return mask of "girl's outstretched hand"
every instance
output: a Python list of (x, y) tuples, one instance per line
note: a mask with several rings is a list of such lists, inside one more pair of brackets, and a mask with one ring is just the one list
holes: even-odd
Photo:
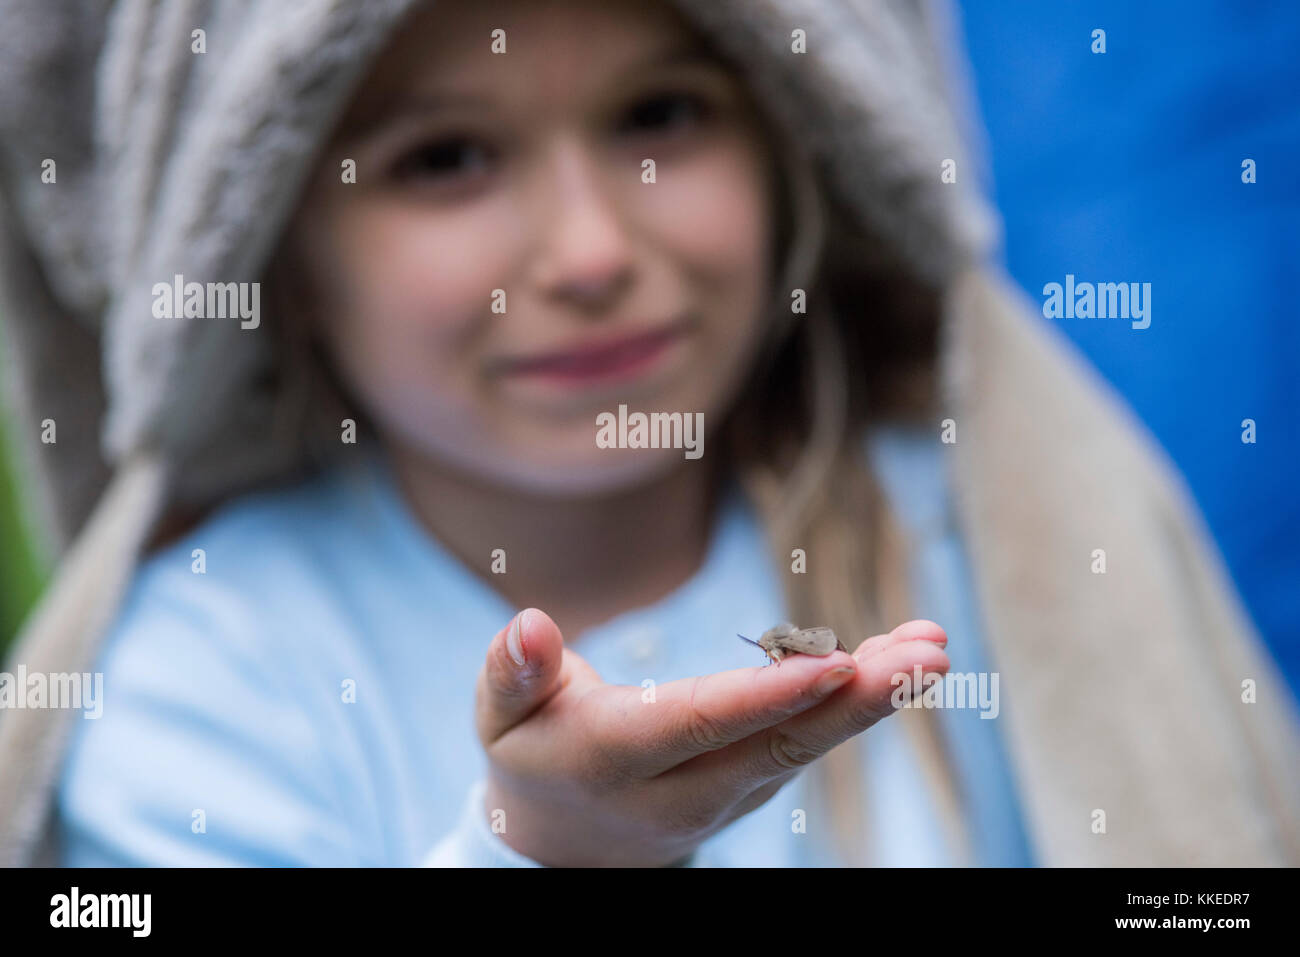
[(774, 666), (739, 669), (658, 685), (652, 702), (644, 700), (642, 687), (607, 685), (581, 657), (565, 647), (558, 627), (544, 612), (527, 608), (494, 638), (478, 680), (475, 723), (489, 762), (485, 814), (505, 810), (504, 841), (525, 856), (547, 866), (661, 866), (685, 860), (703, 840), (765, 802), (803, 766), (892, 713), (893, 676), (920, 666), (925, 674), (944, 674), (949, 667), (944, 630), (931, 621), (915, 620), (867, 640), (851, 655), (839, 650), (826, 657), (795, 655)]

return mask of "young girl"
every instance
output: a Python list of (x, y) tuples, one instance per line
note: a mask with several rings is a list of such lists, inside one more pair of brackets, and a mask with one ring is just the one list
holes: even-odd
[[(27, 149), (57, 151), (58, 181), (32, 186), (29, 168), (7, 178), (5, 288), (30, 395), (42, 395), (41, 367), (71, 369), (98, 341), (66, 318), (105, 316), (106, 447), (116, 474), (12, 658), (30, 672), (103, 672), (103, 717), (87, 722), (37, 708), (0, 717), (0, 845), (9, 862), (51, 857), (69, 864), (459, 865), (1295, 863), (1300, 844), (1294, 707), (1239, 610), (1182, 490), (1111, 398), (982, 263), (990, 227), (956, 147), (930, 5), (461, 1), (247, 9), (127, 8), (79, 23), (17, 69), (15, 115), (36, 116), (42, 96), (87, 96), (88, 74), (39, 91), (40, 63), (98, 43), (95, 140), (66, 112)], [(758, 668), (751, 639), (779, 621), (832, 626), (849, 649)], [(54, 475), (75, 467), (62, 450), (95, 425), (99, 386), (92, 379), (50, 411), (60, 438), (38, 455)], [(634, 413), (675, 415), (654, 439), (597, 440), (601, 422)], [(95, 198), (94, 240), (76, 234), (64, 188)], [(80, 527), (86, 494), (65, 483), (61, 516)], [(209, 284), (248, 283), (235, 316)], [(894, 710), (946, 671), (927, 707)], [(1095, 548), (1115, 567), (1095, 575)]]

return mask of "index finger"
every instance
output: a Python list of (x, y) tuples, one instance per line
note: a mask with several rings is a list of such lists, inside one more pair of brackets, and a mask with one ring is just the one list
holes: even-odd
[(602, 690), (593, 729), (602, 742), (604, 753), (635, 775), (651, 778), (705, 752), (718, 750), (811, 708), (854, 677), (858, 665), (853, 657), (838, 650), (829, 656), (793, 655), (775, 666), (739, 669), (670, 682), (657, 688), (653, 701), (646, 702), (639, 687), (610, 687)]
[(903, 637), (859, 662), (859, 670), (851, 686), (835, 696), (825, 707), (797, 715), (780, 725), (722, 751), (704, 755), (672, 773), (685, 788), (703, 788), (713, 795), (734, 795), (738, 798), (773, 780), (786, 777), (848, 739), (864, 731), (897, 709), (894, 699), (902, 677), (909, 677), (919, 665), (923, 674), (941, 675), (947, 672), (951, 662), (936, 639), (945, 637), (938, 627), (915, 627), (908, 625), (895, 630)]

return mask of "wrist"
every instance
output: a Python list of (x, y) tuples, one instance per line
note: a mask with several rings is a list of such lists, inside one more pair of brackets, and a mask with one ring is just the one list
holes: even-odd
[(549, 807), (541, 808), (511, 792), (489, 773), (480, 811), (496, 839), (507, 845), (513, 852), (549, 867), (692, 867), (698, 841), (686, 846), (679, 842), (658, 841), (653, 846), (627, 838), (622, 839), (608, 828), (599, 828), (597, 815), (590, 808)]

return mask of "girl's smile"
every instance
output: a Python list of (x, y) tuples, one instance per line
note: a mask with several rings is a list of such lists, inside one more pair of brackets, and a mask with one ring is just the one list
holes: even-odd
[(500, 377), (504, 388), (535, 393), (581, 393), (596, 396), (614, 386), (624, 386), (642, 382), (651, 377), (660, 380), (682, 365), (688, 349), (695, 345), (694, 334), (697, 324), (689, 316), (616, 335), (593, 335), (571, 344), (514, 358), (506, 358), (489, 363), (492, 373)]

